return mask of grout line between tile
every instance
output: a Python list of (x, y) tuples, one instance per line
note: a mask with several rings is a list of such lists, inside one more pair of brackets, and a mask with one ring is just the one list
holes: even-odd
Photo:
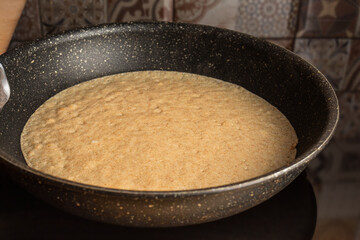
[(297, 36), (296, 38), (299, 28), (300, 22), (300, 18), (301, 14), (302, 6), (303, 1), (301, 0), (299, 0), (298, 7), (297, 17), (296, 22), (295, 30), (292, 38), (293, 42), (292, 40), (291, 50), (294, 51), (295, 47), (295, 43)]
[(45, 36), (43, 26), (41, 19), (42, 13), (40, 3), (41, 5), (41, 0), (37, 0), (38, 4), (37, 3), (38, 7), (38, 13), (39, 11), (38, 18), (38, 19), (40, 27), (40, 36), (43, 37)]

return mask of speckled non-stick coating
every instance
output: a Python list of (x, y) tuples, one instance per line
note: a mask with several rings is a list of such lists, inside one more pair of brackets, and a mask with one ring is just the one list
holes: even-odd
[[(179, 226), (211, 221), (238, 213), (258, 204), (276, 194), (300, 174), (306, 166), (324, 147), (331, 137), (338, 120), (339, 110), (336, 96), (330, 84), (319, 71), (289, 51), (262, 40), (232, 31), (205, 26), (174, 23), (147, 22), (104, 25), (70, 32), (21, 46), (0, 56), (0, 62), (4, 66), (11, 88), (11, 96), (0, 115), (0, 156), (10, 175), (28, 190), (51, 204), (74, 214), (101, 221), (132, 226)], [(151, 192), (127, 191), (90, 186), (67, 181), (38, 172), (27, 167), (20, 149), (20, 136), (22, 129), (30, 115), (46, 100), (61, 90), (78, 83), (105, 75), (138, 70), (168, 70), (194, 73), (208, 76), (239, 84), (270, 102), (285, 114), (296, 130), (299, 140), (297, 157), (291, 165), (252, 180), (214, 188), (172, 192)]]

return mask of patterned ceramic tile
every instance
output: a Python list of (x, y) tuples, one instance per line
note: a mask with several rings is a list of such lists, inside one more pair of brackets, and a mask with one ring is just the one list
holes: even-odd
[[(360, 146), (360, 141), (348, 140), (340, 140), (342, 141), (337, 140), (339, 148), (342, 152), (342, 159), (339, 166), (339, 170), (338, 172), (339, 176), (339, 180), (343, 181), (350, 180), (355, 180), (360, 182), (360, 150), (359, 152)], [(359, 194), (360, 196), (360, 192), (359, 190)]]
[(159, 0), (155, 3), (157, 3), (156, 7), (154, 8), (155, 12), (155, 18), (156, 20), (167, 21), (173, 21), (174, 19), (174, 0)]
[(282, 47), (292, 51), (293, 49), (293, 45), (294, 41), (293, 38), (289, 39), (287, 39), (283, 38), (285, 39), (266, 39), (266, 40), (278, 45)]
[(333, 184), (337, 182), (344, 182), (355, 181), (360, 183), (360, 154), (359, 150), (360, 146), (360, 142), (358, 142), (351, 140), (337, 139), (333, 139), (327, 147), (319, 154), (317, 158), (311, 161), (307, 169), (308, 176), (316, 190), (317, 193), (321, 193), (323, 189), (321, 187), (325, 184)]
[(239, 0), (238, 10), (236, 24), (236, 30), (260, 37), (276, 38), (281, 37), (293, 37), (295, 33), (298, 9), (299, 4), (299, 0)]
[(357, 190), (360, 189), (360, 140), (356, 141), (347, 139), (338, 139), (334, 138), (329, 144), (320, 154), (317, 158), (311, 161), (307, 169), (308, 176), (312, 183), (317, 197), (318, 209), (318, 218), (326, 219), (327, 218), (352, 218), (360, 215), (360, 191)]
[(148, 20), (173, 21), (173, 0), (108, 0), (108, 21), (111, 22), (136, 21), (139, 20)]
[[(357, 21), (355, 31), (355, 35), (353, 36), (357, 37), (360, 37), (360, 11), (359, 9), (358, 18), (357, 16)], [(357, 8), (360, 8), (360, 4), (359, 2)], [(360, 240), (360, 235), (359, 238)]]
[(175, 21), (182, 22), (202, 24), (207, 25), (230, 29), (234, 30), (235, 29), (237, 6), (238, 8), (238, 0), (228, 0), (175, 0)]
[(350, 37), (354, 36), (356, 23), (359, 11), (359, 0), (303, 0), (301, 3), (299, 25), (299, 29), (297, 35), (299, 37)]
[(13, 41), (29, 41), (41, 37), (40, 17), (39, 8), (39, 4), (38, 0), (28, 0), (25, 6), (14, 33), (13, 37)]
[(350, 39), (296, 39), (294, 48), (294, 52), (303, 58), (316, 66), (327, 78), (333, 85), (336, 90), (340, 90), (341, 82), (345, 76), (347, 62), (349, 57), (350, 47)]
[(359, 151), (360, 147), (360, 92), (342, 92), (338, 94), (340, 109), (340, 116), (338, 125), (335, 134), (335, 138), (342, 139), (352, 139), (359, 142), (359, 146), (355, 150), (359, 152), (359, 156), (360, 156), (360, 151)]
[(341, 82), (340, 88), (345, 90), (346, 91), (360, 91), (360, 40), (358, 39), (352, 39), (351, 42), (351, 49), (349, 58), (346, 71), (346, 75), (344, 81)]
[(317, 197), (318, 209), (318, 217), (323, 219), (328, 218), (357, 218), (360, 213), (360, 191), (358, 191), (360, 188), (360, 181), (348, 182), (350, 181), (339, 181), (334, 183), (324, 184), (322, 191)]
[[(314, 184), (320, 186), (323, 182), (327, 182), (330, 180), (336, 181), (338, 176), (339, 169), (342, 159), (343, 154), (341, 150), (335, 140), (333, 139), (328, 145), (315, 159), (311, 161), (307, 169), (308, 175)], [(321, 189), (318, 190), (321, 192)]]
[(355, 172), (358, 174), (360, 174), (360, 154), (357, 148), (356, 151), (349, 152), (344, 154), (344, 161), (342, 161), (341, 166), (341, 171), (344, 172)]
[(55, 33), (79, 27), (89, 26), (106, 22), (107, 18), (107, 14), (106, 9), (107, 4), (106, 0), (39, 0), (40, 7), (40, 11), (42, 31), (43, 35)]
[(338, 218), (334, 219), (318, 219), (317, 223), (316, 224), (316, 229), (312, 240), (327, 240), (331, 239), (336, 240), (334, 239), (349, 240), (357, 240), (360, 238), (356, 238), (356, 233), (357, 223), (356, 219), (347, 219)]
[(360, 221), (358, 218), (357, 231), (356, 229), (355, 239), (358, 240), (360, 239)]

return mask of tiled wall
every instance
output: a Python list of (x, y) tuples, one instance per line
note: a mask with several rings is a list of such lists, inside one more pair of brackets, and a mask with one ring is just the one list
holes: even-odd
[(75, 28), (88, 26), (105, 23), (126, 21), (145, 20), (172, 21), (173, 17), (173, 0), (27, 0), (26, 5), (13, 37), (12, 46), (22, 42), (31, 40), (51, 34)]
[[(322, 231), (327, 231), (343, 224), (351, 230), (352, 237), (359, 228), (360, 206), (360, 73), (360, 19), (359, 8), (360, 0), (85, 0), (28, 0), (12, 42), (12, 46), (29, 40), (76, 27), (103, 23), (145, 19), (150, 20), (175, 21), (210, 25), (248, 33), (268, 40), (293, 51), (319, 68), (334, 86), (340, 102), (341, 112), (340, 122), (334, 138), (326, 149), (318, 158), (311, 163), (308, 171), (316, 189), (319, 206), (319, 219), (325, 219), (319, 225)], [(328, 223), (326, 219), (337, 219)]]

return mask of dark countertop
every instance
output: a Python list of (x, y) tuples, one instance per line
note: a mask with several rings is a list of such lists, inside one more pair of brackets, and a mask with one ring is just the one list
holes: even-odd
[(311, 239), (316, 225), (316, 202), (313, 190), (304, 173), (280, 193), (269, 200), (249, 210), (234, 216), (221, 220), (204, 224), (186, 227), (154, 229), (148, 228), (131, 228), (105, 224), (84, 219), (66, 213), (51, 206), (32, 196), (12, 181), (1, 170), (0, 183), (0, 239), (98, 239), (215, 239)]

